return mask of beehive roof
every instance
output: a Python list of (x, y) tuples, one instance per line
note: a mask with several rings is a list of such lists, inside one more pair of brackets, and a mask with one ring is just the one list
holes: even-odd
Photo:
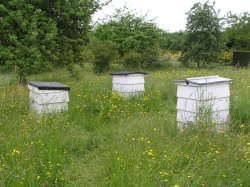
[(229, 84), (232, 80), (232, 79), (220, 77), (217, 75), (213, 75), (215, 76), (209, 76), (199, 77), (187, 78), (184, 80), (180, 80), (175, 82), (178, 83), (194, 84), (199, 85), (214, 84), (228, 82)]
[(109, 74), (112, 75), (125, 75), (138, 74), (148, 74), (144, 72), (113, 72)]
[(56, 82), (29, 82), (29, 85), (32, 86), (33, 86), (41, 90), (64, 90), (69, 91), (70, 89), (70, 87), (64, 84)]

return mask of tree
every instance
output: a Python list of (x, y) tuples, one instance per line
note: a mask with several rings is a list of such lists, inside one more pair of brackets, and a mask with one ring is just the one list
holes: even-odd
[(250, 14), (247, 12), (237, 15), (238, 14), (233, 14), (230, 12), (224, 17), (225, 22), (224, 22), (226, 26), (225, 27), (225, 31), (224, 33), (227, 39), (227, 45), (228, 49), (241, 50), (250, 50)]
[(91, 50), (94, 56), (93, 60), (92, 61), (94, 73), (102, 73), (108, 70), (109, 70), (110, 64), (111, 61), (116, 57), (117, 53), (117, 48), (116, 44), (110, 41), (104, 41), (96, 40), (92, 40), (88, 46)]
[(186, 33), (184, 32), (179, 32), (169, 33), (165, 31), (162, 31), (161, 36), (161, 40), (160, 45), (162, 49), (165, 49), (173, 51), (182, 51), (183, 46), (185, 41)]
[(152, 21), (147, 21), (146, 16), (142, 17), (137, 15), (131, 11), (129, 11), (125, 8), (126, 9), (118, 9), (115, 14), (110, 17), (110, 18), (99, 24), (95, 30), (95, 37), (101, 40), (106, 41), (110, 41), (117, 44), (119, 53), (122, 58), (126, 53), (132, 54), (131, 50), (135, 52), (142, 55), (141, 66), (145, 66), (154, 64), (158, 60), (159, 50), (160, 31)]
[(59, 64), (68, 65), (72, 63), (78, 63), (81, 59), (81, 52), (82, 48), (88, 41), (88, 33), (91, 29), (90, 24), (92, 14), (104, 5), (99, 2), (99, 0), (15, 0), (7, 0), (0, 3), (0, 61), (4, 62), (3, 65), (14, 65), (18, 72), (20, 78), (19, 82), (25, 82), (26, 75), (39, 72), (50, 68), (54, 65)]
[(214, 9), (215, 2), (211, 5), (209, 4), (209, 0), (203, 4), (199, 3), (195, 3), (191, 9), (187, 14), (188, 15), (187, 20), (186, 28), (187, 36), (184, 46), (183, 55), (183, 59), (185, 63), (192, 61), (196, 63), (198, 67), (205, 66), (210, 63), (218, 61), (219, 55), (222, 48), (222, 42), (221, 28), (219, 22), (220, 20), (218, 16), (218, 11), (217, 13)]
[(0, 37), (1, 35), (0, 44), (0, 57), (1, 61), (4, 61), (6, 66), (10, 66), (14, 67), (19, 77), (19, 83), (26, 83), (26, 75), (48, 69), (52, 66), (51, 61), (55, 60), (52, 52), (55, 42), (56, 36), (57, 31), (55, 23), (50, 19), (45, 17), (41, 9), (37, 9), (33, 6), (21, 0), (11, 0), (9, 1), (3, 1), (0, 5), (0, 24)]
[(70, 63), (77, 63), (82, 59), (80, 54), (82, 47), (88, 43), (88, 33), (91, 29), (90, 25), (91, 17), (101, 6), (99, 1), (93, 0), (70, 0), (72, 1), (64, 0), (58, 0), (49, 6), (45, 7), (45, 9), (47, 16), (52, 18), (56, 23), (58, 31), (58, 35), (57, 42), (59, 47), (58, 50), (60, 54), (59, 63), (63, 62), (67, 64)]

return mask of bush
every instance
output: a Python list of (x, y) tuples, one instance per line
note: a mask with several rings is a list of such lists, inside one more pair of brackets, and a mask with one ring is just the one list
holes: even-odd
[(108, 70), (109, 70), (110, 64), (113, 59), (114, 59), (117, 53), (117, 47), (114, 43), (107, 41), (102, 41), (96, 40), (92, 42), (91, 41), (90, 47), (94, 55), (94, 58), (92, 63), (93, 65), (93, 69), (95, 73), (102, 73)]
[(126, 52), (123, 58), (124, 64), (125, 67), (130, 68), (141, 68), (141, 66), (143, 62), (142, 55), (139, 53), (135, 51), (131, 51), (127, 53)]
[(69, 73), (70, 77), (71, 77), (76, 80), (79, 80), (80, 78), (80, 72), (79, 67), (78, 69), (74, 63), (71, 63), (67, 65), (67, 69)]
[(233, 65), (236, 66), (245, 67), (249, 65), (250, 59), (250, 51), (234, 51), (233, 54)]
[(84, 67), (84, 63), (89, 63), (89, 64), (93, 63), (93, 62), (95, 58), (95, 57), (91, 49), (87, 48), (84, 48), (82, 52), (81, 51), (82, 61), (78, 64), (82, 67)]
[(0, 73), (8, 73), (12, 71), (13, 71), (13, 66), (8, 64), (3, 60), (1, 61), (0, 59)]
[(224, 51), (220, 53), (220, 55), (219, 59), (220, 63), (230, 63), (231, 65), (233, 57), (233, 52), (231, 51)]
[(160, 29), (158, 29), (155, 23), (146, 19), (146, 16), (142, 17), (126, 9), (126, 7), (123, 9), (118, 9), (110, 18), (103, 22), (97, 25), (94, 35), (97, 38), (104, 41), (110, 41), (117, 44), (118, 48), (119, 54), (122, 58), (127, 52), (129, 55), (127, 56), (133, 56), (132, 59), (136, 59), (141, 58), (135, 53), (133, 54), (129, 51), (135, 51), (140, 54), (141, 54), (143, 59), (140, 63), (145, 67), (152, 66), (156, 63), (159, 57), (160, 45), (159, 47), (160, 41)]

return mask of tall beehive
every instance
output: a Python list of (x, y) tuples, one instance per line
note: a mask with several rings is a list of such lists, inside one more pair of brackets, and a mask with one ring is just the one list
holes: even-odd
[(30, 82), (28, 85), (29, 90), (30, 90), (29, 94), (30, 100), (30, 105), (31, 109), (35, 111), (37, 114), (48, 113), (58, 112), (62, 111), (66, 111), (68, 108), (69, 97), (68, 92), (71, 88), (63, 84), (56, 82)]
[(144, 93), (145, 90), (144, 85), (145, 84), (144, 77), (146, 73), (142, 72), (114, 72), (110, 74), (114, 77), (112, 77), (112, 91), (116, 92), (120, 94), (125, 97), (136, 96), (140, 94)]
[(227, 78), (223, 78), (216, 75), (216, 76), (197, 77), (193, 78), (187, 78), (186, 80), (176, 81), (177, 87), (177, 123), (179, 128), (186, 126), (190, 123), (195, 123), (200, 120), (210, 123), (216, 123), (216, 128), (222, 130), (226, 129), (230, 119), (230, 115), (229, 111), (230, 105), (230, 99), (229, 101), (230, 93), (229, 85), (232, 80)]

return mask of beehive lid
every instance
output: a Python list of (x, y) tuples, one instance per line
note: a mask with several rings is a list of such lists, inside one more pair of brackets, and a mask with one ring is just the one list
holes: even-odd
[(232, 79), (220, 77), (218, 75), (214, 75), (214, 76), (197, 77), (192, 78), (188, 78), (185, 80), (180, 80), (176, 81), (177, 85), (179, 83), (186, 83), (188, 86), (188, 84), (203, 85), (212, 84), (227, 83), (231, 83)]
[(70, 89), (70, 87), (61, 83), (55, 82), (29, 82), (29, 85), (37, 88), (41, 90), (64, 90), (69, 91)]
[(112, 75), (126, 75), (139, 74), (144, 74), (144, 75), (148, 73), (142, 72), (113, 72), (109, 74)]

